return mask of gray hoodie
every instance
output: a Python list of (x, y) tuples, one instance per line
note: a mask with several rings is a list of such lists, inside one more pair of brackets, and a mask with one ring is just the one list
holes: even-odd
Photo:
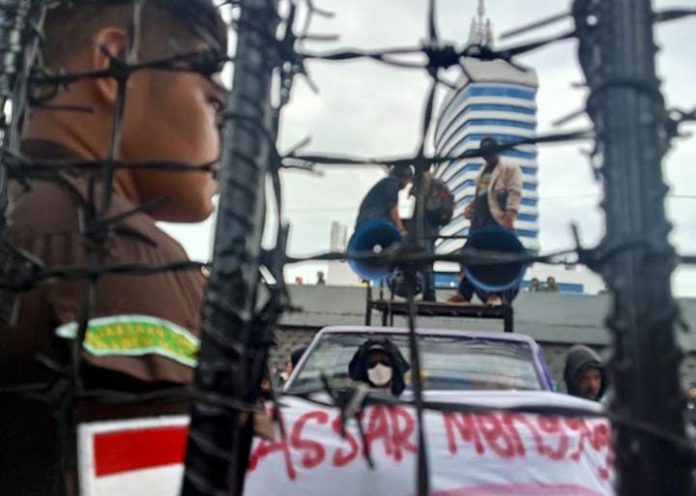
[(598, 399), (602, 398), (605, 392), (607, 383), (605, 368), (599, 356), (593, 350), (586, 346), (582, 345), (574, 345), (567, 354), (565, 367), (563, 375), (568, 394), (580, 397), (582, 396), (578, 388), (578, 381), (581, 374), (586, 367), (591, 365), (599, 369), (602, 377), (602, 383)]

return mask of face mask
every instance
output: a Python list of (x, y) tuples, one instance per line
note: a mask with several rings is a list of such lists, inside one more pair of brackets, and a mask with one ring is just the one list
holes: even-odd
[(378, 386), (385, 386), (391, 381), (393, 372), (391, 367), (386, 366), (380, 363), (378, 363), (373, 367), (367, 370), (367, 374), (368, 378), (373, 385)]

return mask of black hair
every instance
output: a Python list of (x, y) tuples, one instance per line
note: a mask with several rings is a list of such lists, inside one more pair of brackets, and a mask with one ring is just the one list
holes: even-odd
[(492, 136), (488, 135), (481, 140), (480, 145), (480, 149), (484, 150), (493, 148), (498, 146), (499, 144), (496, 138)]
[(293, 369), (295, 368), (306, 351), (308, 347), (301, 347), (294, 349), (290, 354), (290, 361), (292, 365)]
[[(146, 0), (143, 5), (141, 20), (142, 37), (146, 40), (142, 49), (147, 49), (147, 45), (160, 41), (165, 45), (170, 44), (175, 45), (177, 38), (183, 39), (188, 38), (204, 41), (211, 49), (223, 53), (227, 50), (227, 28), (219, 9), (211, 0)], [(111, 25), (127, 27), (132, 14), (131, 1), (96, 0), (61, 2), (47, 13), (44, 29), (45, 35), (43, 50), (46, 65), (52, 67), (58, 62), (59, 66), (75, 49), (87, 44), (99, 29)], [(171, 36), (159, 37), (162, 32), (170, 32)], [(147, 39), (148, 32), (156, 34), (153, 38)], [(163, 46), (165, 50), (177, 46)]]
[(413, 176), (413, 170), (412, 166), (408, 165), (398, 164), (400, 165), (394, 165), (390, 170), (390, 175), (396, 177), (408, 177)]

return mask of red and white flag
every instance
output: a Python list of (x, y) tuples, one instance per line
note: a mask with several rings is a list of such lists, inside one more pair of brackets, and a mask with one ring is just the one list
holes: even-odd
[(166, 417), (82, 424), (79, 428), (79, 467), (81, 496), (126, 496), (139, 495), (178, 496), (181, 484), (188, 432), (189, 416), (168, 416)]

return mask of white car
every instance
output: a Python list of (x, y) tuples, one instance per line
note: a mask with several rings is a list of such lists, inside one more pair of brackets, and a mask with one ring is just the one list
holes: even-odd
[[(426, 404), (423, 420), (431, 496), (612, 495), (613, 459), (608, 421), (601, 417), (601, 405), (553, 392), (552, 382), (540, 348), (531, 338), (503, 333), (424, 329), (417, 332), (422, 367), (421, 374)], [(244, 495), (351, 496), (403, 496), (416, 494), (418, 426), (408, 370), (404, 390), (395, 396), (390, 389), (374, 389), (368, 384), (358, 391), (369, 391), (367, 404), (355, 417), (343, 421), (341, 410), (332, 404), (332, 396), (351, 389), (348, 366), (359, 347), (368, 340), (393, 343), (408, 362), (409, 358), (406, 329), (363, 327), (330, 327), (319, 332), (287, 382), (280, 404), (285, 436), (271, 441), (257, 440), (253, 447)], [(330, 395), (324, 388), (326, 383), (339, 390)]]

